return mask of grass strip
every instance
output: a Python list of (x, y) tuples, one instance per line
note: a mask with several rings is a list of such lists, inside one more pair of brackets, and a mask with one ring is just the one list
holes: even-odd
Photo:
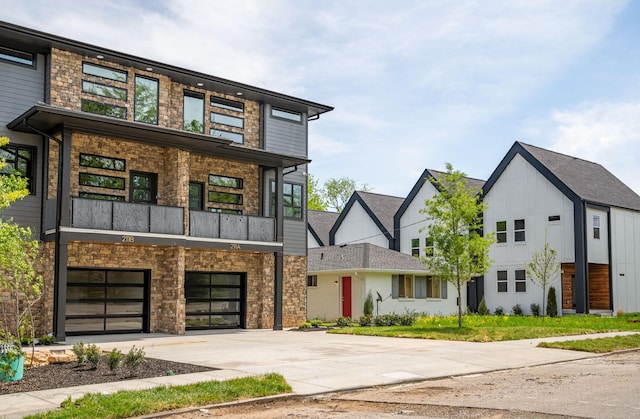
[(261, 397), (291, 392), (291, 388), (280, 374), (271, 373), (265, 375), (234, 379), (223, 381), (211, 381), (180, 386), (156, 387), (151, 389), (135, 391), (120, 391), (110, 394), (99, 394), (95, 393), (87, 394), (74, 401), (68, 399), (62, 404), (60, 409), (31, 416), (29, 418), (121, 418), (127, 418), (194, 406), (202, 406), (244, 399)]
[(577, 340), (572, 341), (554, 342), (540, 342), (537, 347), (562, 349), (598, 353), (606, 353), (616, 351), (631, 349), (636, 349), (640, 348), (640, 334), (634, 334), (632, 335), (618, 336), (612, 337)]

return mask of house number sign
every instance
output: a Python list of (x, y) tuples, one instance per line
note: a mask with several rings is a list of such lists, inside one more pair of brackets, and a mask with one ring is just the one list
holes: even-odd
[(241, 248), (240, 244), (234, 243), (235, 244), (231, 244), (230, 247), (231, 250), (241, 250)]
[(134, 243), (135, 241), (135, 236), (127, 235), (122, 235), (121, 238), (121, 242), (126, 243)]

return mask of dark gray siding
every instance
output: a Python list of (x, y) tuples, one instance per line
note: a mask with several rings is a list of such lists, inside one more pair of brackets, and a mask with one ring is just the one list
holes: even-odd
[(27, 196), (23, 200), (15, 202), (1, 214), (4, 219), (13, 217), (14, 221), (23, 226), (29, 226), (36, 235), (37, 238), (40, 233), (43, 161), (43, 153), (42, 140), (40, 136), (13, 132), (5, 128), (7, 124), (39, 101), (44, 101), (44, 78), (45, 60), (44, 56), (38, 56), (35, 68), (28, 67), (0, 61), (0, 136), (8, 136), (12, 144), (19, 144), (32, 146), (36, 148), (36, 177), (35, 194)]
[(265, 131), (264, 146), (266, 150), (273, 152), (302, 157), (306, 157), (308, 152), (307, 139), (307, 121), (306, 114), (302, 113), (302, 122), (299, 123), (278, 118), (271, 117), (271, 108), (268, 104), (264, 106), (264, 117)]

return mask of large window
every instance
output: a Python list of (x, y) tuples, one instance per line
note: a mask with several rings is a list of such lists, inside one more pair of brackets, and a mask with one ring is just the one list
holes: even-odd
[(6, 164), (0, 173), (5, 174), (15, 174), (26, 178), (28, 183), (27, 188), (30, 194), (35, 194), (35, 173), (36, 167), (35, 163), (36, 153), (36, 148), (19, 145), (8, 144), (1, 148), (0, 149), (0, 158), (4, 158)]
[(507, 271), (497, 271), (497, 291), (500, 293), (506, 293), (508, 290), (508, 280)]
[(415, 257), (420, 257), (419, 246), (420, 239), (416, 238), (412, 239), (411, 240), (411, 255)]
[(594, 215), (593, 218), (593, 238), (596, 239), (600, 239), (600, 216), (598, 215)]
[(422, 298), (445, 299), (447, 298), (447, 285), (446, 281), (441, 281), (430, 276), (415, 276), (415, 298)]
[(121, 119), (126, 119), (127, 111), (125, 107), (103, 103), (82, 99), (81, 102), (81, 110), (85, 112), (97, 114)]
[(130, 201), (136, 203), (157, 204), (157, 174), (153, 173), (137, 172), (131, 172), (130, 191)]
[(413, 275), (408, 275), (401, 274), (399, 275), (392, 275), (392, 298), (414, 298), (413, 287)]
[(135, 77), (135, 95), (134, 116), (134, 120), (138, 122), (142, 122), (150, 124), (158, 124), (158, 106), (159, 80), (137, 75)]
[(514, 220), (514, 241), (517, 242), (524, 242), (525, 240), (525, 221), (524, 219), (520, 219), (518, 220)]
[(20, 64), (28, 66), (34, 66), (34, 55), (30, 53), (25, 52), (11, 49), (3, 47), (0, 47), (0, 59), (11, 62), (11, 63)]
[(507, 222), (505, 221), (500, 221), (496, 222), (496, 239), (497, 243), (506, 243), (507, 241)]
[(83, 73), (115, 81), (122, 82), (127, 82), (127, 73), (128, 72), (107, 67), (86, 62), (83, 62)]
[(184, 120), (183, 129), (186, 131), (197, 133), (204, 133), (204, 95), (194, 92), (184, 90), (184, 110), (183, 122)]
[[(299, 184), (293, 184), (285, 182), (283, 185), (283, 198), (284, 216), (286, 217), (302, 219), (303, 201), (303, 186)], [(275, 182), (271, 182), (272, 197), (271, 201), (272, 207), (272, 213), (275, 214)]]
[(526, 271), (524, 270), (516, 270), (515, 273), (515, 291), (518, 292), (526, 292)]
[(196, 210), (202, 210), (204, 207), (204, 200), (203, 196), (204, 184), (197, 182), (189, 182), (189, 209)]
[(99, 96), (121, 100), (126, 101), (127, 99), (127, 90), (122, 88), (115, 87), (89, 81), (83, 80), (82, 83), (82, 88), (83, 92), (93, 94)]

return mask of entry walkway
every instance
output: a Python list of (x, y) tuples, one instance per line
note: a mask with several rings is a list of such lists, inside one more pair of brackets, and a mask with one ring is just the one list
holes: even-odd
[(235, 330), (210, 332), (190, 332), (183, 336), (152, 334), (105, 336), (87, 336), (70, 339), (55, 349), (70, 348), (75, 341), (98, 344), (104, 351), (118, 348), (125, 352), (135, 345), (144, 349), (148, 357), (219, 368), (209, 372), (77, 387), (72, 387), (0, 396), (0, 417), (18, 418), (28, 414), (56, 408), (70, 396), (74, 399), (90, 392), (114, 392), (121, 389), (142, 389), (162, 385), (178, 385), (209, 380), (221, 380), (271, 372), (282, 374), (296, 393), (304, 395), (444, 377), (547, 364), (596, 356), (588, 353), (560, 350), (536, 348), (537, 342), (612, 336), (626, 333), (617, 333), (485, 343), (425, 340), (326, 334), (319, 331), (308, 332), (260, 330)]

